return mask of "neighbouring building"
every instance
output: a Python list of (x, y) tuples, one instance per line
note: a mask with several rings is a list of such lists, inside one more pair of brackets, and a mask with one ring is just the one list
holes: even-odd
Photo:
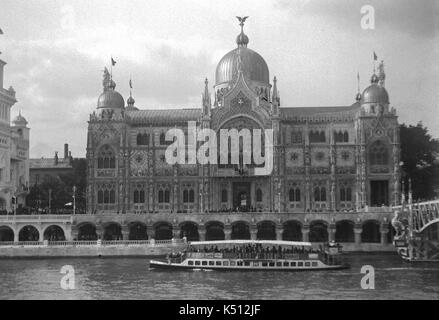
[(50, 178), (57, 179), (62, 175), (65, 175), (73, 172), (72, 162), (73, 160), (71, 153), (71, 151), (69, 151), (68, 144), (64, 144), (64, 153), (63, 158), (58, 157), (58, 152), (55, 152), (54, 158), (30, 158), (30, 185), (32, 186), (41, 184), (44, 181), (48, 181)]
[(7, 89), (3, 87), (5, 62), (0, 59), (0, 211), (5, 212), (12, 212), (16, 208), (25, 205), (25, 200), (29, 190), (29, 144), (30, 130), (27, 126), (28, 121), (20, 114), (11, 122), (10, 116), (12, 107), (17, 101), (15, 95), (15, 91), (12, 86)]

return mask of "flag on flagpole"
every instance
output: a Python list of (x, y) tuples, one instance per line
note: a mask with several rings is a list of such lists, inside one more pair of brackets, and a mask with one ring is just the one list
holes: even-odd
[(373, 52), (374, 60), (375, 61), (377, 61), (377, 56), (375, 52)]
[(4, 34), (1, 28), (0, 29), (0, 35)]
[(116, 62), (111, 56), (111, 60), (112, 66), (115, 66)]

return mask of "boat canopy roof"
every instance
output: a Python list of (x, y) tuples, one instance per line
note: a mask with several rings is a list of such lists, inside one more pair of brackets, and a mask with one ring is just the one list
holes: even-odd
[(218, 241), (194, 241), (189, 243), (189, 244), (194, 246), (205, 245), (232, 245), (253, 244), (258, 244), (288, 246), (306, 246), (308, 247), (313, 245), (309, 242), (287, 241), (277, 240), (222, 240)]

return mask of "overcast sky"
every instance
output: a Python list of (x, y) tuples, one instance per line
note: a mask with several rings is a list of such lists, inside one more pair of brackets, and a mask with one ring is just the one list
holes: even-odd
[[(439, 42), (436, 22), (439, 18), (437, 1), (393, 0), (366, 1), (358, 0), (317, 0), (237, 1), (221, 0), (99, 1), (95, 0), (55, 1), (0, 0), (0, 27), (4, 33), (0, 38), (0, 58), (7, 62), (4, 87), (13, 86), (17, 92), (18, 103), (13, 107), (12, 116), (17, 115), (20, 109), (31, 127), (31, 157), (51, 157), (56, 149), (61, 155), (64, 142), (70, 143), (73, 156), (85, 156), (88, 116), (96, 107), (97, 99), (102, 90), (102, 71), (112, 55), (117, 62), (113, 70), (113, 77), (117, 84), (116, 88), (126, 99), (129, 95), (129, 77), (133, 79), (133, 95), (139, 109), (172, 108), (191, 108), (200, 106), (205, 76), (213, 86), (216, 65), (224, 54), (236, 47), (235, 39), (239, 31), (236, 15), (249, 15), (244, 31), (250, 38), (248, 47), (261, 54), (269, 65), (271, 79), (277, 76), (282, 105), (287, 107), (351, 105), (357, 90), (357, 71), (360, 72), (362, 90), (368, 85), (373, 66), (373, 51), (384, 61), (387, 75), (386, 86), (389, 93), (391, 105), (397, 109), (400, 121), (412, 124), (423, 121), (435, 137), (439, 137), (439, 114), (438, 109), (439, 87)], [(375, 8), (375, 30), (363, 30), (360, 25), (361, 7), (369, 4)]]

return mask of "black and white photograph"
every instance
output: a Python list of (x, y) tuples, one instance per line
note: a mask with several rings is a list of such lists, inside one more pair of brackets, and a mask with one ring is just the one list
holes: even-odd
[(129, 0), (0, 0), (0, 300), (174, 300), (172, 307), (161, 306), (175, 319), (238, 317), (270, 318), (265, 302), (308, 300), (439, 300), (439, 1), (433, 0)]

